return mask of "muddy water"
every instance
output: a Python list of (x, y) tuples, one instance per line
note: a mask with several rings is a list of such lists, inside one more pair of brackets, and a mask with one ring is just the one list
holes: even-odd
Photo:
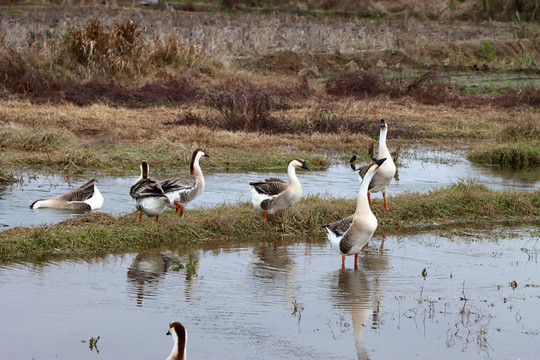
[[(17, 226), (34, 226), (58, 222), (76, 214), (50, 209), (29, 210), (29, 205), (35, 200), (59, 195), (75, 187), (79, 186), (93, 176), (99, 176), (99, 187), (105, 199), (102, 211), (113, 214), (127, 213), (135, 210), (128, 190), (137, 177), (111, 177), (98, 174), (88, 174), (84, 177), (67, 177), (60, 174), (44, 175), (29, 172), (21, 177), (23, 182), (0, 188), (0, 229), (6, 229)], [(464, 153), (435, 151), (412, 151), (402, 153), (397, 177), (390, 187), (388, 193), (390, 197), (405, 191), (424, 192), (456, 182), (458, 178), (473, 178), (493, 189), (511, 189), (523, 191), (531, 191), (540, 187), (540, 168), (529, 170), (514, 171), (471, 164), (466, 158)], [(271, 176), (285, 178), (284, 172), (249, 172), (248, 173), (205, 171), (206, 191), (186, 208), (208, 207), (225, 202), (233, 203), (251, 199), (247, 182)], [(309, 172), (299, 169), (297, 173), (304, 189), (304, 194), (319, 194), (346, 197), (355, 197), (359, 187), (357, 176), (347, 164), (337, 164), (324, 171), (315, 171)], [(373, 198), (380, 198), (381, 194), (376, 194)]]
[[(536, 358), (540, 352), (540, 267), (538, 261), (540, 246), (537, 230), (483, 232), (481, 238), (471, 229), (466, 236), (449, 238), (436, 234), (386, 238), (383, 251), (377, 250), (381, 237), (371, 241), (369, 249), (360, 255), (358, 271), (353, 269), (352, 258), (348, 258), (345, 271), (340, 270), (340, 256), (329, 247), (322, 235), (308, 239), (291, 237), (240, 244), (232, 242), (210, 242), (196, 248), (163, 249), (149, 253), (105, 255), (101, 257), (0, 264), (0, 359), (165, 359), (172, 348), (172, 339), (165, 335), (170, 320), (181, 320), (188, 330), (188, 356), (195, 359), (406, 359), (414, 358), (461, 359), (495, 358), (500, 359)], [(176, 261), (189, 262), (188, 254), (193, 255), (193, 273), (173, 269)], [(89, 348), (90, 339), (99, 337), (96, 348)]]

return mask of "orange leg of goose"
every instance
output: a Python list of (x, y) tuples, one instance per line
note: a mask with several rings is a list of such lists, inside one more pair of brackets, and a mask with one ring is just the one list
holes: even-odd
[(370, 193), (368, 191), (367, 195), (369, 204), (371, 205), (372, 203), (372, 201), (370, 197)]
[(184, 206), (176, 200), (173, 200), (174, 204), (177, 206), (176, 211), (177, 216), (183, 216), (184, 210)]
[(159, 214), (158, 216), (157, 214), (155, 222), (157, 223), (159, 218)]
[(346, 257), (344, 254), (342, 257), (342, 269), (345, 269), (345, 261)]
[(354, 269), (358, 269), (358, 266), (357, 262), (359, 254), (355, 254), (354, 259)]
[(274, 214), (280, 223), (283, 223), (282, 219), (280, 218), (277, 212), (274, 213)]
[(142, 221), (142, 212), (140, 212), (139, 215), (139, 223), (143, 222)]
[(263, 211), (263, 218), (265, 221), (268, 227), (271, 228), (271, 226), (268, 221), (267, 216), (267, 212), (265, 211)]
[(385, 193), (383, 193), (384, 205), (383, 205), (385, 210), (390, 210), (392, 209), (388, 206)]

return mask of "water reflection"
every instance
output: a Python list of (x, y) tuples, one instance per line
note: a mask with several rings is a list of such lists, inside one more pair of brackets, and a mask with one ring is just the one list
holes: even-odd
[(297, 264), (292, 258), (295, 254), (289, 254), (289, 245), (281, 239), (275, 239), (273, 240), (263, 241), (253, 247), (253, 257), (249, 270), (251, 279), (265, 289), (260, 293), (264, 294), (275, 289), (283, 289), (283, 303), (288, 304), (295, 296), (297, 284)]
[(372, 249), (363, 252), (359, 258), (359, 269), (340, 269), (332, 273), (330, 280), (330, 285), (331, 293), (335, 307), (346, 312), (350, 312), (352, 324), (357, 357), (360, 360), (368, 359), (370, 358), (365, 346), (363, 338), (363, 334), (365, 327), (377, 329), (379, 325), (379, 308), (382, 296), (380, 282), (380, 278), (389, 269), (388, 258), (382, 251)]
[[(170, 251), (152, 252), (139, 252), (133, 259), (132, 264), (128, 267), (127, 274), (127, 279), (131, 287), (127, 292), (135, 296), (137, 307), (142, 307), (145, 299), (156, 297), (163, 292), (163, 287), (161, 284), (165, 278), (167, 273), (172, 268), (177, 267), (181, 264), (185, 264), (187, 259), (191, 260), (195, 267), (198, 266), (198, 261), (194, 261), (185, 255), (181, 256)], [(196, 271), (195, 268), (190, 271)]]

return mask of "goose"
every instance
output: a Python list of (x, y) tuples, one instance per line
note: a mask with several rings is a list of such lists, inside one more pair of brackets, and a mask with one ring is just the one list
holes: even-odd
[(205, 183), (203, 174), (199, 164), (200, 157), (209, 157), (205, 149), (199, 148), (193, 152), (190, 165), (190, 174), (162, 181), (161, 186), (165, 194), (169, 198), (169, 207), (176, 209), (177, 215), (182, 216), (184, 212), (184, 207), (183, 205), (193, 200), (201, 194), (205, 187)]
[(368, 187), (375, 173), (380, 169), (381, 165), (385, 162), (386, 158), (380, 159), (373, 158), (369, 164), (358, 171), (359, 175), (362, 179), (355, 213), (351, 216), (326, 225), (327, 236), (332, 245), (338, 252), (342, 254), (342, 268), (345, 269), (345, 261), (346, 255), (355, 255), (354, 265), (357, 269), (357, 261), (359, 252), (370, 239), (377, 228), (377, 220), (370, 208), (367, 197), (368, 191)]
[(275, 214), (280, 222), (282, 221), (276, 212), (286, 209), (295, 204), (300, 198), (302, 194), (302, 187), (296, 175), (295, 168), (301, 168), (310, 170), (305, 161), (301, 159), (295, 158), (288, 163), (287, 169), (289, 181), (288, 185), (285, 181), (278, 178), (268, 178), (263, 181), (255, 182), (249, 182), (249, 184), (252, 196), (251, 200), (254, 207), (258, 210), (263, 212), (263, 218), (269, 226), (267, 218), (267, 214)]
[(187, 333), (184, 327), (180, 322), (176, 321), (172, 321), (169, 326), (169, 330), (166, 335), (173, 335), (174, 344), (171, 352), (167, 360), (186, 360), (186, 349)]
[(81, 186), (62, 195), (48, 199), (44, 199), (35, 201), (30, 205), (30, 209), (47, 208), (53, 208), (67, 210), (73, 210), (86, 211), (100, 209), (102, 206), (104, 199), (97, 186), (96, 185), (97, 180), (94, 178)]
[[(391, 210), (387, 203), (386, 194), (387, 189), (391, 181), (394, 177), (396, 173), (396, 168), (386, 144), (388, 128), (387, 124), (384, 119), (381, 119), (380, 124), (380, 131), (378, 157), (387, 159), (373, 177), (369, 185), (367, 196), (369, 204), (372, 204), (370, 193), (382, 192), (384, 202), (383, 206), (385, 210)], [(362, 167), (356, 169), (352, 163), (356, 160), (356, 156), (353, 156), (350, 162), (353, 169), (361, 171)]]
[(148, 178), (149, 170), (149, 166), (146, 161), (142, 161), (140, 166), (141, 170), (141, 175), (130, 189), (130, 194), (135, 204), (137, 211), (139, 211), (139, 224), (142, 220), (142, 216), (143, 212), (150, 217), (156, 216), (156, 222), (158, 222), (159, 216), (169, 205), (169, 201), (162, 188), (158, 182)]

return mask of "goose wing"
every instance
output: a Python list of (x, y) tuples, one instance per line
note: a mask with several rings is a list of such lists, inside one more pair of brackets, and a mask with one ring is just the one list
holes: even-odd
[(326, 228), (331, 231), (338, 236), (343, 236), (348, 230), (352, 224), (353, 220), (353, 216), (350, 216), (345, 218), (329, 224), (324, 226)]
[(134, 184), (130, 189), (130, 193), (131, 197), (135, 199), (143, 197), (166, 197), (162, 188), (160, 184), (154, 180), (148, 179), (142, 179)]
[(95, 178), (82, 185), (78, 188), (70, 191), (62, 195), (58, 196), (58, 199), (68, 202), (77, 201), (81, 202), (87, 200), (93, 196), (94, 192), (94, 186), (97, 181)]
[(193, 176), (180, 176), (178, 177), (164, 180), (160, 184), (164, 192), (168, 193), (169, 192), (173, 192), (189, 190), (195, 188), (197, 184), (198, 180)]
[(277, 195), (285, 191), (288, 185), (286, 182), (278, 178), (268, 178), (263, 181), (259, 182), (250, 182), (249, 184), (255, 188), (259, 194), (265, 194), (270, 196)]

